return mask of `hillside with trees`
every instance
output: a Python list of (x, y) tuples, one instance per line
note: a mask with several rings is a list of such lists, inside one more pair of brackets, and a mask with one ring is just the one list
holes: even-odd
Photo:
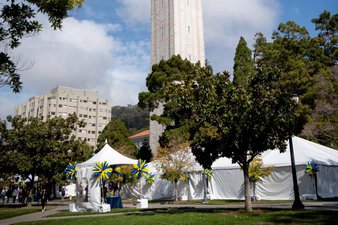
[(112, 120), (116, 119), (120, 119), (125, 125), (128, 131), (129, 135), (136, 133), (137, 131), (149, 129), (149, 111), (146, 109), (142, 109), (136, 105), (129, 105), (125, 106), (113, 106), (112, 109)]

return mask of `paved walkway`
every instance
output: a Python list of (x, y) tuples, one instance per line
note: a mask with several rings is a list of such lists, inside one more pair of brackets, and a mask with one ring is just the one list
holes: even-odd
[[(125, 212), (108, 214), (106, 213), (100, 213), (89, 215), (70, 216), (62, 217), (46, 217), (63, 211), (67, 211), (70, 207), (65, 203), (63, 204), (48, 204), (51, 205), (55, 205), (55, 208), (48, 210), (44, 212), (38, 212), (24, 215), (3, 220), (0, 220), (0, 225), (8, 225), (16, 223), (32, 221), (55, 220), (77, 218), (95, 217), (108, 216), (113, 216), (126, 214)], [(178, 205), (174, 204), (164, 205), (157, 203), (153, 204), (149, 204), (149, 209), (172, 208), (185, 208), (208, 209), (239, 209), (243, 208), (243, 204), (219, 205)], [(327, 210), (338, 211), (338, 202), (306, 202), (304, 204), (306, 210)], [(291, 209), (292, 204), (287, 203), (283, 204), (257, 204), (253, 205), (253, 208), (272, 209)], [(124, 204), (124, 208), (135, 208), (135, 206), (131, 204)]]

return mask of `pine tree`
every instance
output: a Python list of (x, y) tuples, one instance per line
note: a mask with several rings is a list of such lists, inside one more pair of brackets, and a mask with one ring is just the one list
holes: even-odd
[(234, 68), (233, 66), (234, 72), (233, 71), (234, 77), (234, 83), (237, 84), (246, 86), (248, 83), (248, 78), (254, 75), (254, 62), (252, 58), (252, 54), (251, 50), (247, 47), (247, 43), (243, 37), (241, 37), (237, 46), (235, 55), (234, 60)]
[(149, 143), (147, 140), (145, 141), (144, 141), (136, 156), (137, 159), (145, 160), (146, 162), (150, 162), (153, 156), (153, 155), (150, 148)]

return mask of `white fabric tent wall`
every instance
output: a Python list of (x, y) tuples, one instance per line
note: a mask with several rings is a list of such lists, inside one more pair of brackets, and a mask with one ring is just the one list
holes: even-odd
[[(338, 197), (338, 151), (297, 137), (293, 137), (293, 142), (296, 162), (296, 166), (300, 195), (314, 194), (314, 180), (304, 172), (305, 165), (308, 161), (313, 160), (319, 165), (320, 170), (318, 176), (318, 194), (323, 198), (329, 198)], [(273, 167), (272, 174), (262, 179), (262, 182), (256, 184), (256, 194), (260, 199), (273, 200), (289, 200), (294, 198), (293, 193), (293, 186), (291, 170), (289, 147), (285, 152), (280, 154), (279, 150), (272, 150), (264, 152), (262, 156), (264, 165)], [(213, 176), (209, 184), (208, 192), (211, 199), (244, 199), (243, 188), (243, 173), (238, 164), (233, 164), (229, 158), (220, 158), (212, 164)], [(191, 171), (189, 182), (181, 182), (179, 192), (182, 199), (194, 200), (195, 199), (203, 199), (204, 195), (204, 189), (201, 171), (201, 167), (196, 164), (195, 171)], [(155, 183), (149, 188), (143, 192), (145, 197), (149, 199), (165, 199), (174, 198), (174, 188), (173, 184), (165, 180), (159, 179), (160, 174), (153, 166), (152, 172), (156, 174)], [(135, 191), (130, 191), (124, 196), (127, 198), (136, 197)], [(131, 190), (134, 188), (129, 186), (128, 189)]]
[[(314, 183), (314, 179), (305, 173), (305, 166), (307, 162), (312, 160), (319, 165), (318, 182), (318, 193), (321, 198), (331, 198), (338, 197), (338, 151), (306, 140), (298, 137), (293, 137), (293, 143), (295, 155), (295, 161), (300, 195), (315, 194)], [(284, 153), (280, 153), (279, 150), (270, 150), (263, 153), (262, 156), (264, 166), (272, 166), (273, 170), (272, 174), (262, 179), (262, 182), (256, 184), (256, 193), (261, 199), (274, 200), (288, 200), (294, 198), (293, 191), (293, 185), (291, 169), (291, 164), (289, 146)], [(224, 158), (220, 158), (214, 162), (212, 167), (214, 170), (214, 175), (211, 181), (213, 188), (209, 190), (211, 194), (211, 199), (240, 199), (244, 198), (243, 193), (243, 173), (237, 164), (233, 164), (230, 159)]]

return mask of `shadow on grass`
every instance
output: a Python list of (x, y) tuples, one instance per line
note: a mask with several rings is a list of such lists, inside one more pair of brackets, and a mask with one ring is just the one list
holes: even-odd
[(273, 213), (266, 215), (265, 216), (267, 221), (279, 224), (295, 224), (299, 223), (319, 224), (328, 225), (337, 224), (338, 219), (338, 215), (337, 212), (333, 211), (313, 211), (305, 210), (303, 211), (282, 211)]
[(231, 216), (246, 215), (254, 220), (268, 222), (275, 224), (317, 224), (328, 225), (337, 224), (338, 218), (338, 213), (334, 211), (312, 211), (310, 210), (296, 211), (280, 209), (256, 209), (251, 212), (246, 212), (242, 209), (207, 209), (185, 208), (166, 208), (168, 209), (146, 210), (141, 210), (138, 212), (131, 212), (126, 214), (126, 216), (146, 216), (158, 214), (169, 214), (167, 215), (176, 214), (193, 213), (220, 214), (231, 217)]

